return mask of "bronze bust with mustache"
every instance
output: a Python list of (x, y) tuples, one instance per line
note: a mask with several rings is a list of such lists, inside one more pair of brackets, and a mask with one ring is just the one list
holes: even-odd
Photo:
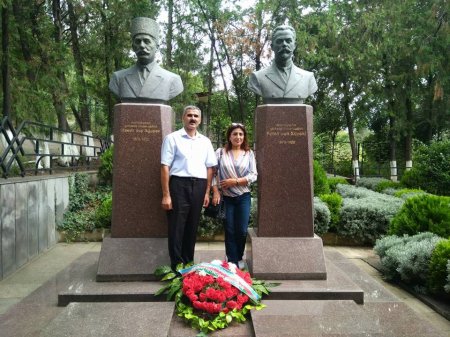
[(316, 92), (317, 88), (317, 84), (313, 73), (299, 68), (294, 65), (292, 61), (292, 57), (296, 46), (296, 37), (295, 30), (290, 26), (286, 25), (282, 25), (275, 28), (272, 35), (271, 47), (275, 55), (274, 60), (270, 66), (264, 69), (255, 72), (250, 75), (248, 87), (251, 91), (262, 97), (265, 104), (302, 104), (306, 98)]
[(137, 63), (131, 67), (114, 72), (111, 78), (109, 85), (110, 90), (123, 102), (137, 102), (160, 103), (164, 104), (171, 99), (180, 94), (183, 90), (183, 85), (180, 76), (164, 69), (159, 66), (155, 60), (155, 55), (159, 45), (159, 26), (157, 22), (152, 19), (144, 17), (137, 17), (132, 20), (131, 25), (132, 48), (137, 57)]

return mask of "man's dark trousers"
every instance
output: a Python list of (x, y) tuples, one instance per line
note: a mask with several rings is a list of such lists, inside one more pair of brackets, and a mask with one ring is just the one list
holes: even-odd
[(170, 176), (169, 187), (173, 210), (167, 211), (168, 223), (168, 239), (169, 253), (171, 261), (171, 267), (175, 270), (176, 265), (180, 263), (187, 263), (193, 261), (197, 233), (197, 229), (203, 205), (207, 184), (207, 179), (184, 177)]

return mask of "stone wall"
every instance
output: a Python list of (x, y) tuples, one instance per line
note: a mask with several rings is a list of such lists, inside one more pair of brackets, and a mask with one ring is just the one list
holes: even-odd
[(56, 244), (58, 236), (56, 232), (57, 224), (61, 222), (69, 201), (69, 188), (68, 175), (51, 175), (53, 176), (21, 178), (0, 179), (0, 280), (11, 274), (29, 261)]

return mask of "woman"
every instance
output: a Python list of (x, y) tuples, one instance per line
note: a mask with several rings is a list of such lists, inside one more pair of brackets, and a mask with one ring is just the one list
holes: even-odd
[(218, 168), (216, 177), (213, 183), (213, 205), (219, 204), (221, 196), (219, 192), (219, 186), (222, 191), (225, 204), (226, 217), (225, 226), (225, 239), (226, 253), (228, 261), (233, 263), (242, 268), (244, 264), (242, 260), (245, 248), (251, 205), (250, 184), (256, 181), (257, 173), (255, 156), (253, 152), (249, 147), (247, 137), (247, 133), (243, 124), (233, 122), (227, 130), (226, 135), (227, 142), (224, 147), (216, 150), (216, 154), (218, 159)]

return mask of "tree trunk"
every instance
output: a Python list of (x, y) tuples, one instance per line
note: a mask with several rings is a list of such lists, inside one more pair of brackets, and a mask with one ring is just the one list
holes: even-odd
[(173, 0), (168, 0), (168, 5), (167, 3), (168, 11), (168, 22), (166, 40), (166, 64), (168, 69), (170, 69), (173, 67), (172, 54), (173, 29)]
[(352, 116), (350, 108), (350, 101), (348, 97), (348, 83), (344, 79), (343, 84), (344, 95), (342, 103), (344, 109), (344, 113), (348, 130), (349, 139), (351, 148), (352, 160), (352, 165), (353, 173), (355, 180), (359, 179), (359, 166), (357, 149), (354, 132), (354, 125)]
[(78, 31), (78, 19), (75, 14), (72, 0), (67, 2), (68, 6), (68, 10), (70, 26), (71, 40), (72, 50), (74, 58), (75, 64), (75, 69), (77, 74), (77, 78), (79, 95), (79, 109), (81, 117), (81, 122), (80, 127), (81, 131), (90, 131), (91, 127), (89, 107), (86, 85), (84, 77), (84, 72), (80, 48), (79, 44)]
[[(396, 123), (394, 114), (391, 110), (391, 113), (389, 117), (389, 133), (390, 155), (390, 177), (392, 181), (397, 181), (397, 171), (396, 150), (395, 129), (395, 125)], [(393, 102), (390, 104), (392, 109), (394, 108), (393, 103)]]
[[(64, 71), (58, 68), (57, 73), (58, 84), (56, 88), (57, 88), (52, 94), (53, 100), (53, 104), (57, 115), (58, 123), (58, 127), (64, 130), (68, 130), (68, 123), (66, 117), (64, 98), (67, 93), (67, 84)], [(52, 11), (54, 27), (54, 39), (57, 46), (61, 44), (63, 31), (62, 18), (60, 0), (52, 0)], [(48, 63), (48, 57), (41, 48), (42, 56), (44, 63)]]
[(411, 95), (411, 78), (408, 78), (407, 83), (406, 97), (405, 101), (406, 115), (406, 124), (405, 151), (405, 171), (411, 170), (412, 166), (412, 146), (413, 124), (413, 109)]
[(10, 78), (9, 55), (9, 7), (6, 3), (2, 9), (2, 78), (3, 100), (3, 116), (11, 116), (11, 97)]

